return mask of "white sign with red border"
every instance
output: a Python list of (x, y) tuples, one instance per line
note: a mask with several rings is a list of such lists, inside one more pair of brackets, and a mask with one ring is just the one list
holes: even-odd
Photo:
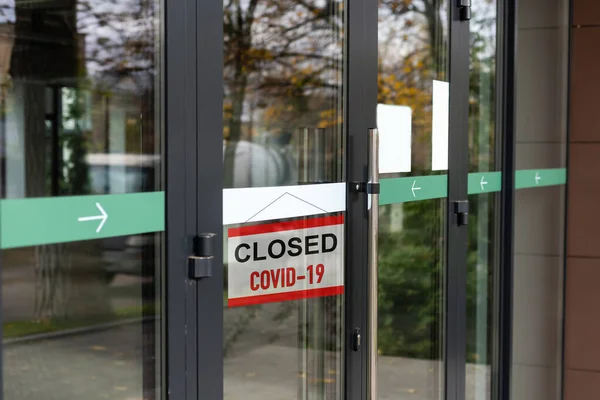
[(344, 215), (332, 215), (306, 218), (292, 221), (269, 223), (228, 229), (228, 306), (232, 307), (343, 294), (344, 288)]

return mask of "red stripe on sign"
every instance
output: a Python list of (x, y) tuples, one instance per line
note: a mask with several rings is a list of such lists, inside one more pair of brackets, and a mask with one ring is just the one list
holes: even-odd
[(253, 305), (266, 303), (279, 302), (311, 298), (339, 295), (344, 293), (344, 286), (335, 286), (333, 287), (319, 288), (315, 289), (295, 291), (281, 293), (262, 295), (243, 297), (228, 299), (228, 307), (235, 307)]
[(228, 238), (260, 234), (284, 231), (295, 230), (343, 224), (344, 222), (344, 214), (340, 215), (321, 217), (282, 222), (273, 223), (249, 226), (244, 226), (236, 228), (230, 228), (228, 231)]

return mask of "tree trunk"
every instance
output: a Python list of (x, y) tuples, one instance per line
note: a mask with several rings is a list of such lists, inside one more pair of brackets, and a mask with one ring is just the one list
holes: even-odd
[[(231, 89), (232, 109), (232, 114), (228, 124), (229, 128), (229, 134), (224, 153), (224, 187), (231, 188), (235, 185), (235, 160), (237, 144), (242, 138), (242, 119), (248, 78), (247, 73), (243, 71), (244, 67), (243, 62), (243, 56), (241, 53), (249, 50), (238, 47), (238, 53), (235, 58), (235, 75)], [(237, 40), (244, 41), (244, 37)]]
[[(78, 56), (84, 49), (79, 46), (77, 32), (67, 31), (61, 36), (73, 39), (73, 46), (63, 46), (65, 52), (59, 62), (51, 49), (29, 38), (44, 34), (61, 37), (55, 29), (45, 33), (46, 26), (54, 26), (43, 22), (57, 17), (34, 6), (17, 6), (15, 29), (16, 36), (11, 61), (11, 74), (17, 88), (23, 112), (22, 131), (24, 145), (26, 178), (24, 195), (28, 198), (59, 195), (50, 191), (48, 166), (58, 164), (48, 162), (49, 155), (46, 136), (46, 82), (52, 81), (56, 82), (63, 78), (77, 78), (78, 64), (83, 57)], [(110, 305), (106, 282), (101, 262), (100, 241), (35, 246), (35, 317), (39, 319), (67, 318), (84, 318), (110, 315)], [(76, 13), (75, 2), (68, 2), (64, 7), (64, 15), (74, 17)], [(86, 262), (80, 262), (80, 254), (85, 254)], [(60, 107), (54, 103), (54, 112), (60, 112)], [(57, 140), (53, 140), (52, 146), (58, 146)], [(85, 194), (70, 191), (70, 194)], [(31, 34), (32, 29), (36, 31), (36, 35)], [(61, 121), (60, 115), (54, 121)]]

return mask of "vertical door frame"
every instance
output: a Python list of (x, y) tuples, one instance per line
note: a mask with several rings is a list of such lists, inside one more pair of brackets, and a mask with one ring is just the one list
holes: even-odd
[[(367, 399), (367, 388), (369, 355), (367, 351), (371, 333), (368, 328), (368, 284), (369, 278), (368, 245), (368, 198), (366, 194), (353, 191), (352, 182), (368, 182), (368, 169), (369, 129), (377, 127), (376, 122), (378, 53), (378, 0), (346, 0), (347, 14), (345, 23), (347, 34), (346, 72), (345, 89), (345, 127), (347, 141), (346, 150), (346, 180), (348, 184), (346, 233), (347, 231), (345, 286), (345, 336), (345, 395), (347, 399)], [(353, 349), (353, 335), (356, 328), (360, 329), (362, 340), (358, 352)]]
[(163, 375), (163, 397), (178, 400), (198, 398), (197, 382), (196, 293), (196, 282), (187, 278), (187, 257), (193, 254), (193, 239), (197, 234), (197, 175), (196, 66), (197, 57), (196, 34), (196, 0), (185, 0), (174, 2), (162, 0), (164, 19), (163, 41), (164, 67), (162, 91), (165, 104), (164, 111), (165, 147), (166, 167), (163, 175), (165, 179), (166, 227), (164, 237), (166, 250), (163, 272), (165, 279), (164, 287), (164, 320), (162, 332), (165, 346), (163, 356), (166, 363)]
[(492, 385), (493, 391), (492, 398), (498, 400), (509, 400), (511, 395), (512, 347), (513, 303), (514, 235), (515, 170), (516, 122), (515, 124), (516, 106), (516, 43), (517, 13), (515, 0), (498, 0), (497, 22), (498, 26), (497, 32), (496, 127), (496, 132), (501, 132), (501, 138), (497, 145), (501, 147), (500, 154), (502, 177), (502, 189), (500, 195), (500, 217), (499, 270), (493, 275), (498, 278), (496, 282), (498, 311), (494, 326), (493, 342), (496, 348), (492, 368), (492, 376), (496, 377)]
[[(561, 368), (560, 381), (560, 399), (564, 399), (566, 394), (565, 388), (566, 376), (566, 322), (567, 312), (566, 305), (568, 276), (567, 278), (569, 236), (567, 231), (569, 219), (569, 194), (570, 182), (568, 174), (571, 163), (571, 135), (572, 133), (571, 124), (573, 105), (571, 93), (573, 72), (574, 42), (574, 0), (569, 0), (568, 9), (568, 19), (567, 27), (568, 31), (567, 72), (567, 112), (566, 127), (565, 166), (567, 170), (567, 179), (564, 188), (563, 200), (564, 204), (563, 232), (563, 261), (561, 266), (562, 282), (561, 294), (562, 298), (561, 310), (560, 314), (562, 327), (560, 331), (561, 336), (559, 368)], [(515, 22), (515, 31), (518, 28)]]
[(444, 382), (445, 400), (461, 400), (465, 399), (466, 373), (466, 308), (468, 225), (459, 226), (455, 211), (456, 201), (468, 201), (468, 161), (469, 75), (470, 49), (469, 44), (470, 26), (468, 21), (462, 21), (459, 0), (449, 0), (449, 36), (450, 40), (449, 69), (450, 95), (448, 157), (448, 181), (446, 243), (447, 264), (445, 278), (445, 318), (444, 331), (445, 335), (444, 356)]
[(197, 141), (195, 149), (197, 156), (197, 197), (197, 234), (214, 233), (212, 249), (214, 255), (211, 278), (197, 280), (196, 308), (197, 312), (196, 330), (197, 334), (197, 372), (194, 377), (197, 381), (198, 398), (213, 399), (223, 399), (224, 374), (223, 329), (223, 231), (223, 85), (223, 3), (219, 0), (213, 1), (199, 1), (195, 15), (197, 52), (196, 92), (197, 100), (195, 111), (197, 126)]
[[(222, 294), (223, 288), (222, 245), (223, 142), (222, 135), (223, 62), (223, 10), (221, 1), (200, 2), (193, 0), (170, 3), (166, 12), (166, 35), (167, 73), (165, 90), (167, 97), (166, 117), (167, 127), (166, 150), (167, 156), (167, 229), (166, 233), (167, 251), (167, 322), (166, 326), (167, 344), (167, 397), (174, 399), (223, 399), (223, 311)], [(188, 278), (188, 257), (196, 255), (199, 249), (197, 239), (201, 233), (215, 233), (213, 244), (212, 277), (197, 280)]]

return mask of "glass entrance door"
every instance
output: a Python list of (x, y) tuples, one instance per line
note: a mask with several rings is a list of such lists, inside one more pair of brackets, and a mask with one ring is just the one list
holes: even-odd
[(467, 198), (471, 178), (467, 177), (469, 109), (469, 25), (472, 19), (470, 2), (416, 0), (411, 2), (378, 1), (378, 36), (377, 125), (381, 136), (380, 169), (381, 193), (380, 197), (378, 267), (378, 353), (377, 378), (378, 398), (462, 399), (471, 398), (472, 372), (466, 368), (466, 342), (468, 335), (466, 320), (467, 301), (472, 295), (467, 289), (467, 237), (471, 208)]
[(223, 2), (224, 41), (223, 162), (223, 253), (224, 257), (223, 314), (224, 399), (318, 398), (335, 399), (344, 397), (346, 333), (345, 255), (346, 251), (346, 115), (347, 7), (345, 1), (273, 2), (260, 0), (252, 2)]
[[(198, 36), (203, 58), (214, 67), (214, 59), (220, 60), (221, 83), (199, 75), (198, 101), (209, 106), (222, 105), (222, 112), (199, 115), (198, 152), (213, 158), (197, 174), (207, 184), (218, 176), (223, 225), (213, 235), (215, 260), (223, 256), (211, 277), (197, 282), (198, 300), (198, 390), (208, 390), (216, 396), (230, 399), (349, 398), (363, 396), (361, 378), (366, 352), (366, 324), (364, 279), (353, 279), (365, 273), (366, 249), (359, 241), (366, 240), (367, 193), (349, 191), (350, 182), (368, 179), (359, 166), (367, 166), (367, 129), (373, 128), (358, 110), (364, 96), (350, 93), (352, 87), (363, 88), (359, 54), (361, 30), (365, 25), (355, 13), (358, 24), (350, 24), (348, 10), (358, 6), (346, 1), (225, 1), (218, 7), (199, 2), (199, 25), (222, 22), (222, 46), (207, 45), (207, 37)], [(202, 197), (217, 198), (217, 193), (198, 187), (198, 216), (215, 212), (202, 206)], [(217, 132), (203, 128), (206, 121), (219, 121), (211, 126), (220, 128), (217, 146)], [(209, 328), (202, 325), (209, 319), (214, 324)], [(201, 338), (205, 334), (211, 335), (211, 342)], [(347, 390), (355, 384), (359, 390)], [(360, 172), (350, 171), (351, 164)]]
[(45, 0), (33, 2), (3, 1), (0, 5), (0, 245), (2, 344), (2, 390), (0, 398), (13, 400), (28, 399), (158, 399), (162, 397), (162, 335), (161, 323), (164, 213), (163, 146), (164, 133), (161, 122), (162, 47), (160, 40), (162, 7), (160, 1), (64, 1)]
[[(202, 232), (201, 219), (216, 209), (203, 206), (204, 197), (221, 200), (222, 226), (205, 239), (198, 235), (195, 256), (202, 257), (203, 241), (212, 242), (216, 264), (210, 277), (197, 281), (198, 393), (204, 390), (225, 399), (328, 398), (390, 398), (417, 396), (429, 399), (460, 399), (465, 395), (467, 207), (468, 45), (468, 10), (448, 1), (395, 2), (323, 1), (224, 1), (220, 6), (200, 4), (197, 11), (200, 25), (222, 23), (222, 48), (214, 44), (204, 28), (197, 38), (204, 62), (197, 65), (214, 73), (219, 59), (222, 81), (198, 74), (198, 232)], [(379, 132), (379, 186), (369, 184), (368, 134), (375, 127)], [(379, 192), (379, 232), (369, 232), (370, 192)], [(369, 234), (379, 234), (377, 265), (369, 264)], [(376, 285), (371, 284), (373, 267), (380, 274)], [(367, 299), (378, 298), (376, 309)], [(222, 104), (222, 113), (216, 113), (215, 104)]]
[[(199, 338), (198, 370), (205, 371), (217, 357), (216, 344), (222, 348), (217, 371), (198, 379), (224, 398), (365, 398), (378, 391), (378, 398), (394, 398), (416, 394), (427, 399), (460, 398), (465, 394), (467, 209), (468, 89), (468, 10), (447, 1), (367, 3), (355, 1), (258, 1), (224, 1), (219, 10), (213, 5), (199, 5), (200, 21), (223, 20), (222, 50), (198, 37), (204, 59), (213, 65), (215, 56), (221, 61), (222, 87), (207, 81), (198, 84), (199, 102), (222, 98), (222, 115), (199, 116), (199, 149), (209, 139), (213, 154), (222, 154), (221, 165), (198, 171), (204, 182), (222, 173), (222, 229), (214, 233), (216, 252), (223, 255), (221, 271), (198, 284), (199, 311), (211, 309), (204, 315), (220, 327), (210, 343)], [(380, 212), (378, 265), (369, 265), (369, 194), (361, 188), (368, 188), (368, 129), (379, 129)], [(222, 146), (217, 147), (215, 130), (202, 129), (203, 120), (220, 122)], [(378, 285), (370, 285), (370, 268), (378, 268)], [(374, 310), (368, 296), (378, 298), (379, 307)], [(378, 324), (369, 325), (370, 317), (376, 312)], [(214, 212), (200, 206), (198, 214)], [(203, 349), (210, 351), (211, 357), (202, 358)]]
[(380, 162), (381, 195), (379, 221), (378, 394), (380, 399), (409, 398), (413, 396), (434, 400), (446, 398), (444, 352), (446, 342), (447, 292), (446, 288), (448, 263), (447, 252), (449, 135), (449, 108), (450, 90), (461, 90), (450, 82), (450, 58), (462, 56), (450, 53), (449, 3), (445, 1), (414, 1), (411, 7), (398, 7), (399, 2), (380, 1), (378, 9), (379, 55), (377, 121), (382, 143)]

